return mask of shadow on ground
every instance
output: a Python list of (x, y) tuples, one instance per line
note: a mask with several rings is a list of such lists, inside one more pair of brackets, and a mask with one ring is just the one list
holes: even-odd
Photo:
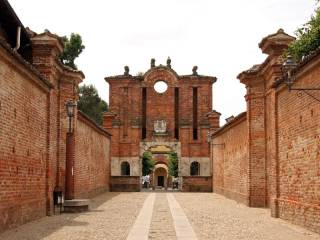
[(40, 240), (45, 238), (49, 236), (63, 227), (73, 227), (86, 226), (90, 223), (87, 222), (79, 221), (76, 218), (82, 215), (89, 214), (93, 212), (104, 212), (105, 210), (96, 209), (103, 204), (118, 196), (118, 195), (122, 193), (109, 192), (97, 196), (90, 200), (90, 209), (88, 212), (80, 213), (64, 213), (53, 215), (55, 216), (46, 217), (27, 223), (16, 228), (11, 229), (4, 232), (0, 234), (0, 240)]

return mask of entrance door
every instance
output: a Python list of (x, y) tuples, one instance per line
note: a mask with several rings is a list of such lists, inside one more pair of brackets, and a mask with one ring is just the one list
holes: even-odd
[(164, 187), (164, 176), (158, 176), (158, 186), (160, 186)]

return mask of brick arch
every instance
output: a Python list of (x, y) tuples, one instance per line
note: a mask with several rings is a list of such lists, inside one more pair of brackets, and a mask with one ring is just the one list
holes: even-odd
[(160, 72), (165, 71), (170, 75), (178, 80), (179, 78), (178, 74), (171, 68), (165, 67), (167, 66), (160, 66), (162, 65), (155, 67), (151, 68), (145, 73), (143, 77), (145, 82), (147, 78), (148, 79), (150, 75), (156, 73), (156, 74)]
[(159, 67), (155, 67), (146, 72), (144, 76), (144, 81), (147, 85), (151, 87), (152, 86), (158, 81), (161, 80), (167, 83), (169, 88), (177, 85), (179, 77), (175, 71), (167, 67), (161, 66)]

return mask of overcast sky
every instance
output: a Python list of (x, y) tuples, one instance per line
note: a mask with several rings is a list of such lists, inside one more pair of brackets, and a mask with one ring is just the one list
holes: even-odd
[(108, 84), (103, 80), (106, 76), (123, 74), (123, 66), (129, 65), (131, 75), (149, 70), (150, 58), (156, 58), (156, 64), (165, 64), (168, 56), (172, 58), (172, 67), (179, 74), (191, 74), (193, 65), (197, 65), (199, 74), (216, 76), (218, 80), (213, 89), (213, 108), (222, 113), (222, 119), (239, 113), (245, 110), (245, 89), (236, 77), (240, 72), (249, 68), (254, 64), (260, 63), (267, 57), (261, 53), (258, 44), (262, 38), (282, 28), (289, 34), (294, 34), (294, 31), (309, 19), (315, 8), (315, 0), (231, 0), (227, 1), (219, 0), (164, 0), (160, 1), (150, 0), (93, 0), (89, 1), (79, 0), (9, 0), (20, 19), (24, 25), (39, 33), (46, 29), (61, 36), (68, 35), (72, 32), (80, 34), (86, 47), (84, 51), (76, 61), (79, 69), (87, 76), (83, 83), (95, 85), (103, 99), (108, 100)]

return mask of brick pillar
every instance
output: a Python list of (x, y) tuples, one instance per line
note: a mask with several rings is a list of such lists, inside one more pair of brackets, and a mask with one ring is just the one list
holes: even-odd
[(103, 128), (108, 131), (111, 132), (112, 128), (112, 123), (116, 115), (117, 114), (115, 114), (111, 112), (105, 112), (103, 116)]
[(212, 133), (219, 129), (220, 127), (220, 119), (221, 113), (218, 112), (214, 110), (214, 111), (211, 112), (207, 114), (207, 116), (209, 121), (210, 127), (210, 132)]
[(287, 34), (280, 28), (276, 33), (270, 35), (262, 39), (259, 45), (263, 53), (268, 55), (263, 68), (260, 69), (259, 74), (264, 77), (265, 95), (265, 148), (266, 188), (266, 205), (271, 208), (271, 215), (274, 217), (278, 217), (279, 212), (278, 199), (280, 195), (279, 188), (279, 171), (278, 148), (277, 106), (277, 91), (273, 86), (275, 81), (282, 76), (281, 65), (282, 67), (283, 60), (282, 56), (284, 51), (295, 38)]
[(246, 98), (247, 104), (247, 118), (249, 141), (249, 158), (248, 165), (249, 187), (248, 198), (250, 206), (259, 207), (264, 207), (270, 205), (274, 216), (277, 216), (277, 199), (279, 195), (278, 169), (277, 146), (277, 127), (276, 92), (272, 87), (274, 82), (281, 74), (282, 55), (284, 50), (295, 39), (288, 35), (280, 28), (276, 33), (263, 38), (259, 45), (263, 53), (268, 54), (267, 58), (263, 64), (254, 66), (247, 71), (241, 73), (238, 77), (242, 83), (246, 84), (247, 92)]
[[(66, 149), (67, 141), (66, 137), (68, 124), (67, 120), (65, 104), (67, 100), (72, 100), (76, 102), (78, 98), (77, 87), (84, 77), (83, 73), (80, 71), (76, 71), (65, 66), (60, 62), (59, 57), (63, 49), (63, 43), (60, 37), (47, 31), (43, 32), (45, 33), (37, 34), (33, 33), (31, 38), (32, 46), (32, 50), (33, 64), (44, 77), (50, 81), (53, 87), (48, 98), (48, 112), (49, 118), (48, 123), (48, 151), (46, 163), (46, 169), (47, 173), (46, 177), (47, 187), (46, 193), (47, 199), (47, 215), (51, 215), (53, 208), (53, 189), (56, 187), (64, 189), (65, 178), (64, 180), (65, 171)], [(74, 130), (76, 130), (77, 111), (75, 111), (75, 116), (73, 119)]]
[(62, 50), (62, 41), (56, 36), (47, 31), (41, 34), (35, 34), (31, 37), (32, 47), (32, 60), (33, 66), (37, 68), (41, 75), (51, 82), (53, 86), (48, 97), (48, 119), (47, 126), (48, 140), (46, 166), (46, 186), (47, 210), (47, 215), (53, 215), (53, 192), (56, 185), (56, 179), (57, 171), (56, 173), (58, 158), (58, 143), (59, 145), (58, 132), (59, 118), (58, 113), (59, 103), (58, 105), (59, 91), (59, 79), (60, 75), (59, 68), (58, 57)]
[(264, 94), (265, 90), (264, 85), (264, 80), (259, 74), (259, 68), (254, 68), (240, 74), (238, 77), (242, 83), (246, 84), (247, 92), (246, 98), (247, 106), (247, 124), (248, 128), (249, 154), (247, 170), (249, 188), (248, 189), (248, 204), (252, 207), (265, 207), (266, 203), (266, 186), (265, 141), (265, 113)]
[(74, 133), (67, 133), (66, 142), (66, 166), (65, 189), (65, 199), (68, 200), (74, 199), (74, 171), (75, 151), (75, 140)]
[(249, 139), (249, 167), (248, 171), (249, 175), (249, 206), (254, 207), (264, 207), (266, 204), (266, 179), (265, 156), (265, 135), (264, 94), (263, 82), (259, 81), (255, 83), (257, 84), (251, 86), (249, 92), (246, 96), (247, 106), (247, 119)]

